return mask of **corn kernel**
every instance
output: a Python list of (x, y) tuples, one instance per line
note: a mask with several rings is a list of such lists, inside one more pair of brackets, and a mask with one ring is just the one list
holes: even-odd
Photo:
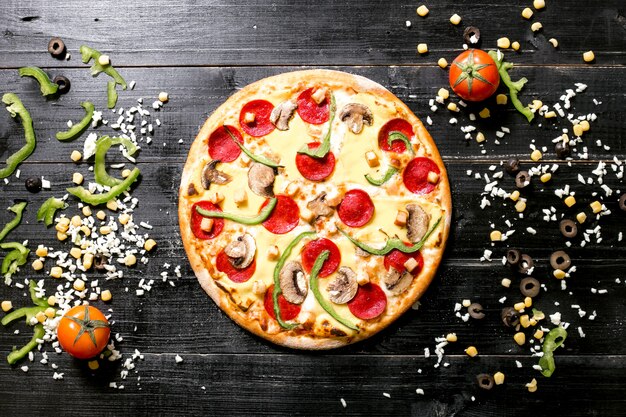
[(583, 129), (583, 131), (588, 131), (590, 129), (590, 125), (588, 121), (586, 120), (584, 120), (580, 122), (580, 125)]
[(365, 153), (365, 158), (369, 166), (373, 168), (379, 166), (379, 159), (375, 152), (373, 151), (369, 151)]
[(64, 224), (63, 224), (59, 222), (55, 225), (55, 229), (59, 232), (64, 233), (69, 229), (68, 225)]
[(512, 41), (511, 48), (516, 51), (518, 51), (519, 50), (521, 46), (519, 42), (518, 41), (514, 41), (513, 43)]
[(266, 285), (263, 281), (259, 280), (256, 280), (253, 284), (252, 290), (254, 294), (261, 295), (265, 293), (266, 291)]
[(110, 58), (107, 54), (103, 54), (98, 57), (98, 64), (100, 64), (102, 66), (106, 66), (110, 64)]
[(514, 309), (518, 311), (522, 311), (525, 307), (525, 306), (524, 302), (519, 302), (515, 304), (514, 305)]
[(595, 201), (591, 203), (590, 206), (594, 214), (596, 214), (602, 211), (602, 205), (599, 201)]
[(578, 222), (582, 224), (583, 223), (586, 221), (587, 215), (583, 212), (581, 212), (577, 214), (576, 218)]
[(47, 317), (43, 311), (39, 311), (35, 316), (35, 317), (39, 323), (43, 323), (46, 321)]
[(465, 352), (468, 356), (473, 357), (477, 356), (478, 354), (477, 348), (473, 346), (469, 346), (466, 350), (465, 348)]
[(490, 116), (490, 112), (488, 108), (485, 108), (479, 112), (479, 116), (482, 118), (489, 118)]
[(450, 333), (446, 335), (446, 340), (451, 343), (457, 342), (458, 339), (456, 333)]
[(81, 291), (85, 290), (85, 282), (81, 279), (76, 279), (73, 283), (73, 287), (75, 290), (80, 292)]
[(525, 296), (524, 303), (526, 308), (530, 308), (532, 305), (532, 298), (528, 296), (526, 298)]
[(134, 254), (130, 254), (126, 256), (124, 261), (125, 265), (129, 267), (135, 265), (137, 261), (136, 257)]
[(71, 152), (70, 158), (73, 162), (77, 162), (81, 160), (82, 158), (82, 153), (77, 150), (75, 150)]
[(454, 25), (459, 25), (461, 22), (462, 18), (457, 14), (453, 14), (450, 18), (450, 22)]
[(100, 210), (96, 213), (96, 217), (100, 220), (104, 220), (106, 217), (106, 213), (104, 211)]
[(537, 149), (536, 149), (531, 153), (530, 157), (532, 160), (536, 162), (542, 159), (542, 152)]
[(59, 241), (63, 241), (67, 239), (67, 237), (68, 237), (66, 233), (62, 232), (58, 231), (60, 232), (57, 232), (57, 238)]
[(497, 44), (498, 48), (504, 49), (508, 49), (510, 46), (510, 40), (506, 37), (502, 37), (497, 40)]
[(38, 259), (37, 259), (33, 261), (32, 266), (33, 270), (38, 271), (42, 269), (43, 269), (44, 265), (42, 261)]
[(127, 178), (131, 173), (131, 170), (129, 169), (124, 169), (121, 174), (121, 175), (123, 178)]
[(54, 278), (60, 278), (63, 272), (62, 268), (57, 266), (53, 267), (52, 267), (50, 271), (50, 276)]
[(82, 263), (84, 268), (86, 269), (90, 269), (93, 264), (94, 256), (92, 253), (86, 253), (83, 255), (83, 259)]
[(522, 13), (522, 17), (526, 19), (531, 19), (533, 15), (533, 11), (529, 8), (528, 7), (524, 9), (523, 9)]
[(111, 300), (112, 299), (112, 295), (110, 289), (109, 291), (108, 289), (101, 292), (101, 299), (106, 302)]
[(84, 206), (82, 209), (82, 214), (86, 217), (87, 217), (91, 216), (92, 212), (90, 207), (88, 206)]
[(158, 96), (159, 102), (160, 100), (163, 104), (164, 103), (169, 101), (169, 94), (166, 92), (160, 92)]
[(114, 200), (110, 200), (106, 203), (106, 207), (110, 210), (113, 211), (115, 211), (118, 209), (118, 205), (117, 200), (113, 199)]
[(279, 257), (280, 253), (279, 248), (275, 245), (273, 245), (269, 247), (267, 251), (267, 258), (272, 261), (277, 260)]
[(428, 172), (427, 181), (431, 184), (437, 184), (439, 181), (439, 174), (433, 171)]
[(70, 251), (70, 255), (76, 259), (80, 259), (82, 255), (80, 248), (77, 247), (73, 247)]
[(123, 213), (118, 216), (118, 220), (120, 224), (125, 225), (130, 221), (130, 215), (126, 213)]
[(448, 90), (445, 88), (440, 88), (438, 91), (437, 95), (445, 100), (449, 98), (449, 90)]
[(494, 381), (494, 383), (497, 385), (501, 385), (503, 384), (505, 379), (505, 375), (501, 372), (497, 372), (493, 375)]
[(7, 300), (3, 301), (2, 301), (1, 305), (0, 305), (3, 312), (7, 312), (11, 310), (13, 308), (12, 303), (11, 301)]
[(457, 112), (459, 111), (458, 107), (456, 103), (451, 102), (447, 105), (447, 109), (450, 111)]
[(537, 382), (535, 378), (533, 378), (531, 382), (525, 385), (530, 393), (538, 391), (537, 390)]
[(50, 306), (52, 306), (56, 305), (56, 297), (52, 295), (48, 297), (47, 301)]
[(569, 196), (564, 199), (565, 206), (566, 205), (569, 207), (571, 207), (576, 204), (576, 200), (574, 196)]
[(559, 44), (557, 39), (553, 38), (551, 38), (549, 39), (549, 43), (551, 43), (554, 48), (557, 48)]
[(526, 203), (522, 200), (521, 200), (516, 203), (515, 208), (517, 212), (522, 213), (526, 208)]
[(420, 17), (424, 17), (428, 15), (429, 11), (429, 9), (424, 5), (420, 5), (417, 9), (416, 11), (417, 13)]
[(88, 237), (91, 233), (91, 229), (88, 227), (84, 225), (82, 226), (81, 226), (80, 230), (84, 235)]
[(535, 32), (539, 31), (543, 27), (541, 23), (539, 22), (535, 22), (531, 25), (531, 29), (534, 33)]
[(483, 133), (482, 132), (478, 132), (476, 135), (476, 141), (477, 143), (481, 143), (485, 141), (485, 137)]
[(48, 307), (44, 312), (45, 315), (49, 318), (54, 318), (56, 314), (56, 312), (54, 308)]
[(418, 262), (412, 257), (411, 257), (407, 259), (407, 260), (403, 265), (406, 270), (410, 273), (411, 273), (417, 268), (418, 264)]
[(98, 360), (93, 360), (88, 362), (88, 366), (90, 370), (94, 370), (94, 371), (98, 369), (99, 368), (99, 364)]
[(519, 332), (514, 335), (514, 339), (517, 344), (521, 346), (524, 344), (525, 344), (526, 338), (524, 333), (523, 332)]
[(511, 284), (511, 280), (508, 278), (503, 278), (501, 282), (501, 285), (506, 288), (509, 288)]
[(496, 97), (496, 103), (499, 105), (506, 105), (508, 101), (508, 97), (504, 94), (498, 94)]
[(546, 183), (550, 181), (551, 179), (551, 173), (543, 173), (540, 178), (541, 182)]
[(84, 179), (82, 174), (78, 172), (75, 172), (72, 177), (72, 181), (76, 184), (78, 185), (82, 184)]
[(538, 10), (543, 9), (545, 6), (545, 0), (534, 0), (533, 3), (533, 7)]
[(75, 227), (80, 227), (82, 224), (82, 219), (77, 215), (76, 215), (72, 217), (71, 221), (71, 225)]
[(428, 47), (426, 43), (421, 43), (417, 45), (417, 50), (419, 54), (426, 54), (428, 51)]
[(446, 59), (444, 58), (440, 58), (437, 63), (440, 68), (445, 69), (448, 65), (448, 63)]
[(532, 108), (535, 110), (539, 110), (543, 105), (542, 101), (538, 100), (533, 100), (530, 106)]
[(144, 244), (144, 249), (147, 251), (151, 251), (156, 245), (157, 244), (155, 240), (151, 239), (148, 239)]
[(588, 51), (583, 54), (583, 60), (588, 63), (594, 61), (595, 59), (595, 55), (593, 51)]
[(533, 336), (535, 338), (539, 340), (542, 338), (543, 338), (544, 333), (541, 329), (537, 329)]
[(103, 226), (101, 227), (100, 227), (99, 231), (101, 235), (109, 235), (107, 234), (111, 233), (111, 227), (109, 226)]
[(555, 118), (556, 116), (556, 112), (554, 111), (549, 111), (544, 114), (544, 118), (548, 119), (551, 118)]
[[(493, 230), (490, 234), (490, 240), (493, 242), (501, 241), (502, 239), (502, 234), (501, 232), (497, 230)], [(413, 259), (412, 257), (411, 259)]]
[(462, 300), (462, 306), (467, 308), (468, 307), (471, 305), (471, 300), (467, 299), (463, 299), (465, 300)]
[(46, 257), (48, 254), (48, 249), (45, 247), (40, 245), (35, 252), (37, 256), (42, 257)]
[(403, 227), (406, 225), (408, 218), (408, 213), (402, 210), (398, 210), (396, 217), (394, 221), (394, 224), (398, 226)]
[(574, 135), (578, 137), (582, 136), (584, 132), (583, 127), (579, 124), (577, 124), (573, 126), (573, 131)]
[(518, 190), (514, 190), (510, 195), (509, 198), (513, 201), (518, 201), (518, 200), (520, 196), (520, 192)]
[(566, 273), (564, 271), (560, 269), (557, 269), (553, 271), (553, 276), (558, 279), (563, 279), (566, 277)]

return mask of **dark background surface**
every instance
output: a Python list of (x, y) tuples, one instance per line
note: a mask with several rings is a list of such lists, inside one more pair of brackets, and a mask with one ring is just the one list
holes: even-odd
[[(590, 176), (600, 160), (625, 159), (626, 8), (622, 0), (552, 1), (532, 19), (543, 23), (545, 29), (535, 34), (519, 13), (533, 2), (436, 1), (426, 3), (431, 11), (426, 19), (417, 16), (414, 9), (422, 3), (395, 1), (262, 2), (145, 1), (141, 2), (21, 1), (0, 2), (0, 85), (3, 92), (17, 92), (33, 117), (38, 139), (37, 151), (21, 167), (22, 177), (0, 185), (1, 205), (8, 206), (13, 199), (28, 197), (30, 203), (19, 231), (33, 249), (40, 243), (63, 248), (35, 219), (36, 207), (50, 195), (62, 195), (76, 169), (87, 175), (87, 163), (77, 168), (68, 160), (72, 149), (80, 149), (85, 136), (74, 143), (58, 143), (53, 134), (81, 116), (80, 101), (91, 100), (99, 110), (106, 107), (105, 76), (93, 79), (79, 58), (78, 47), (84, 43), (109, 54), (126, 81), (137, 80), (135, 90), (121, 92), (118, 106), (129, 107), (141, 96), (149, 106), (161, 90), (170, 92), (171, 101), (156, 115), (163, 122), (151, 145), (143, 146), (138, 164), (144, 176), (132, 194), (141, 200), (134, 219), (155, 225), (151, 233), (159, 244), (149, 263), (125, 272), (124, 279), (105, 283), (115, 297), (110, 304), (93, 303), (112, 312), (124, 359), (138, 349), (144, 356), (122, 381), (120, 362), (104, 367), (95, 375), (66, 355), (49, 354), (65, 379), (53, 381), (51, 366), (28, 362), (29, 372), (0, 363), (0, 414), (4, 416), (39, 415), (237, 415), (592, 416), (626, 416), (626, 283), (626, 250), (616, 235), (626, 229), (615, 195), (602, 199), (613, 214), (587, 224), (591, 228), (601, 224), (603, 241), (580, 248), (578, 237), (569, 252), (579, 270), (568, 279), (566, 292), (552, 276), (547, 258), (554, 249), (565, 247), (556, 222), (544, 223), (540, 209), (553, 206), (570, 216), (592, 201), (594, 191), (604, 196), (597, 183), (583, 187), (576, 175)], [(177, 188), (187, 151), (204, 119), (234, 91), (265, 76), (311, 67), (333, 68), (363, 75), (389, 88), (421, 118), (432, 117), (430, 129), (448, 168), (455, 207), (447, 255), (418, 312), (411, 310), (381, 334), (354, 346), (323, 353), (296, 352), (271, 345), (234, 325), (203, 293), (187, 263), (178, 232), (176, 212)], [(539, 99), (551, 104), (578, 81), (588, 84), (588, 89), (573, 99), (574, 114), (598, 113), (599, 118), (584, 137), (590, 158), (561, 165), (551, 183), (534, 187), (525, 218), (514, 223), (515, 235), (493, 248), (493, 262), (480, 262), (492, 223), (504, 230), (504, 218), (514, 219), (514, 209), (497, 198), (483, 211), (479, 207), (485, 182), (466, 175), (468, 169), (483, 174), (509, 156), (519, 156), (529, 166), (530, 142), (549, 147), (544, 160), (555, 160), (551, 140), (570, 124), (564, 119), (529, 123), (511, 107), (491, 106), (492, 118), (473, 122), (489, 138), (483, 147), (464, 139), (459, 127), (469, 124), (466, 110), (457, 115), (459, 126), (447, 123), (451, 115), (443, 107), (431, 114), (428, 103), (447, 82), (447, 72), (435, 66), (440, 56), (450, 61), (461, 51), (463, 28), (470, 24), (481, 28), (484, 49), (494, 48), (498, 37), (507, 36), (523, 45), (519, 53), (508, 51), (506, 56), (517, 65), (512, 78), (528, 77), (523, 100)], [(535, 301), (538, 308), (549, 314), (559, 311), (572, 326), (564, 348), (556, 352), (557, 370), (549, 380), (531, 368), (538, 360), (513, 342), (511, 333), (500, 324), (500, 297), (519, 302), (518, 281), (499, 261), (509, 245), (523, 248), (537, 260), (536, 276), (548, 287)], [(34, 80), (18, 78), (17, 67), (34, 64), (73, 80), (70, 94), (51, 100), (42, 99)], [(22, 145), (22, 128), (0, 111), (0, 155), (3, 159)], [(141, 276), (158, 279), (164, 264), (181, 265), (183, 274), (174, 287), (158, 281), (151, 292), (140, 298), (133, 293)], [(486, 320), (465, 322), (454, 316), (453, 306), (465, 298), (481, 302), (487, 312)], [(435, 358), (424, 358), (424, 347), (434, 351), (435, 338), (456, 331), (460, 341), (446, 347), (445, 367), (434, 368)], [(0, 330), (1, 356), (30, 337), (25, 325)], [(506, 385), (481, 393), (474, 382), (477, 373), (504, 371)], [(68, 61), (55, 61), (45, 50), (51, 36), (63, 37), (73, 57)], [(29, 196), (22, 181), (30, 175), (43, 175), (52, 181), (52, 190)], [(577, 209), (567, 209), (552, 192), (568, 183), (576, 191)], [(28, 303), (21, 290), (0, 285), (0, 299), (12, 299), (15, 306)], [(615, 190), (624, 188), (608, 165), (605, 182)], [(492, 142), (500, 125), (512, 129), (498, 147)], [(414, 50), (418, 42), (428, 42), (430, 54), (419, 57)], [(596, 63), (583, 64), (582, 51), (595, 50)], [(462, 350), (474, 344), (481, 354), (470, 360)], [(529, 394), (523, 385), (537, 377), (539, 390)], [(515, 186), (506, 173), (498, 185), (510, 191)], [(456, 28), (447, 21), (456, 12), (464, 21)], [(501, 278), (514, 277), (511, 290), (499, 286)], [(44, 277), (25, 267), (18, 277)], [(589, 314), (582, 319), (571, 305), (576, 303)], [(607, 288), (608, 294), (592, 294), (591, 288)], [(547, 42), (552, 36), (560, 42), (556, 50)], [(125, 385), (123, 390), (108, 387), (111, 381)], [(524, 231), (530, 225), (540, 232), (534, 236)], [(113, 133), (107, 126), (96, 129), (101, 134)], [(579, 337), (577, 326), (583, 327), (586, 337)], [(0, 212), (3, 225), (11, 216)], [(592, 321), (587, 318), (594, 309), (598, 316)], [(599, 139), (610, 151), (596, 145)], [(175, 363), (176, 353), (185, 361)]]

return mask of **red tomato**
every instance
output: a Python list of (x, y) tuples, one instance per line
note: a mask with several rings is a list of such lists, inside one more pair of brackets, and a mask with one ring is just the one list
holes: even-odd
[(450, 68), (449, 77), (449, 82), (451, 87), (456, 94), (464, 100), (473, 102), (482, 101), (494, 94), (498, 87), (500, 78), (497, 67), (494, 61), (486, 52), (476, 49), (469, 49), (458, 56), (453, 62)]
[(64, 350), (71, 355), (79, 359), (87, 359), (92, 358), (99, 354), (107, 345), (110, 335), (110, 330), (108, 321), (102, 312), (95, 307), (82, 305), (73, 307), (61, 318), (57, 330), (57, 337), (59, 342)]

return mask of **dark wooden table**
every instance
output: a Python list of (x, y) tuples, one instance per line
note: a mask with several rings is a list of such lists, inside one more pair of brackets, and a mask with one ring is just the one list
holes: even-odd
[[(623, 0), (551, 1), (532, 18), (545, 26), (536, 34), (519, 14), (532, 1), (430, 1), (428, 18), (419, 18), (415, 11), (420, 2), (362, 0), (309, 2), (224, 1), (220, 2), (151, 0), (140, 2), (30, 1), (6, 0), (0, 3), (0, 84), (2, 92), (17, 92), (31, 112), (39, 141), (35, 153), (21, 167), (22, 179), (0, 184), (2, 208), (17, 198), (28, 198), (30, 204), (18, 233), (34, 248), (40, 243), (62, 247), (35, 219), (36, 207), (51, 195), (62, 195), (76, 169), (68, 154), (83, 143), (58, 143), (53, 134), (81, 116), (79, 102), (90, 99), (100, 110), (106, 107), (105, 76), (92, 79), (77, 50), (84, 43), (108, 53), (126, 80), (136, 80), (135, 90), (121, 92), (118, 106), (129, 107), (141, 96), (149, 105), (160, 91), (168, 91), (172, 100), (157, 114), (163, 123), (150, 146), (143, 146), (138, 165), (144, 176), (132, 194), (141, 200), (134, 216), (155, 226), (151, 233), (160, 246), (147, 265), (128, 270), (122, 280), (106, 282), (115, 297), (109, 305), (94, 304), (111, 311), (125, 360), (137, 349), (145, 356), (123, 381), (120, 361), (92, 375), (83, 363), (50, 352), (65, 379), (53, 380), (51, 366), (27, 362), (28, 373), (0, 362), (0, 415), (111, 415), (315, 415), (511, 416), (516, 415), (577, 416), (626, 416), (626, 249), (617, 234), (626, 230), (616, 199), (626, 188), (609, 167), (615, 155), (623, 162), (626, 155), (625, 89), (626, 65), (626, 8)], [(448, 168), (453, 193), (454, 215), (449, 248), (438, 275), (417, 312), (412, 309), (387, 330), (369, 340), (344, 349), (319, 353), (297, 352), (270, 345), (236, 326), (202, 292), (187, 262), (178, 231), (176, 211), (178, 182), (189, 146), (206, 117), (233, 92), (255, 80), (287, 71), (312, 67), (332, 68), (363, 75), (389, 88), (421, 118), (432, 117), (430, 129)], [(516, 65), (513, 78), (528, 77), (523, 100), (539, 99), (551, 104), (579, 81), (589, 86), (572, 101), (574, 114), (597, 113), (598, 119), (584, 138), (589, 160), (574, 159), (570, 166), (556, 159), (551, 142), (568, 123), (566, 119), (539, 120), (529, 125), (513, 108), (492, 106), (492, 118), (475, 122), (488, 138), (484, 146), (465, 140), (459, 126), (470, 123), (464, 110), (454, 126), (446, 109), (431, 113), (428, 102), (447, 81), (447, 73), (434, 64), (442, 56), (450, 62), (461, 50), (463, 27), (472, 24), (482, 29), (483, 48), (493, 48), (501, 35), (522, 43), (520, 53), (505, 52)], [(512, 302), (521, 298), (516, 288), (504, 289), (499, 280), (512, 274), (499, 262), (507, 247), (520, 247), (538, 261), (535, 274), (548, 288), (536, 300), (536, 307), (551, 315), (558, 310), (571, 326), (565, 348), (556, 352), (557, 370), (551, 378), (541, 378), (527, 347), (518, 347), (500, 322), (501, 296)], [(514, 221), (515, 234), (492, 249), (494, 262), (481, 262), (492, 222), (505, 230), (504, 219), (515, 217), (511, 204), (495, 197), (485, 210), (479, 209), (485, 182), (467, 175), (467, 171), (493, 174), (489, 167), (515, 155), (529, 167), (530, 141), (549, 148), (544, 160), (560, 165), (550, 184), (534, 186), (524, 220)], [(543, 222), (541, 209), (552, 206), (569, 217), (578, 211), (566, 208), (553, 191), (569, 183), (581, 209), (597, 197), (614, 213), (599, 220), (591, 219), (586, 226), (601, 225), (602, 241), (592, 240), (582, 249), (579, 236), (568, 250), (578, 268), (562, 291), (546, 260), (554, 249), (565, 247), (556, 222)], [(17, 68), (32, 65), (43, 67), (52, 75), (63, 74), (73, 80), (70, 94), (45, 101), (33, 80), (18, 78)], [(23, 129), (0, 110), (0, 155), (3, 159), (21, 145)], [(174, 288), (158, 280), (150, 293), (140, 298), (133, 293), (141, 277), (159, 278), (165, 263), (183, 268)], [(26, 325), (0, 329), (1, 357), (30, 338)], [(483, 321), (462, 322), (452, 310), (464, 298), (482, 303), (488, 315)], [(434, 368), (435, 358), (424, 358), (424, 348), (434, 351), (435, 338), (456, 331), (460, 342), (446, 346), (445, 367)], [(601, 160), (608, 163), (604, 182), (616, 191), (608, 198), (597, 183), (584, 186), (577, 179), (579, 173), (588, 178)], [(476, 388), (475, 374), (499, 370), (506, 374), (506, 385), (487, 392)], [(45, 50), (52, 36), (63, 37), (73, 57), (68, 61), (56, 61)], [(41, 174), (52, 181), (52, 189), (33, 195), (26, 193), (23, 178)], [(0, 285), (0, 299), (12, 299), (17, 306), (28, 303), (21, 289)], [(495, 146), (495, 132), (503, 125), (512, 131)], [(582, 62), (582, 51), (595, 51), (596, 61), (590, 65)], [(17, 277), (44, 278), (26, 265)], [(481, 354), (470, 360), (462, 350), (474, 344)], [(416, 56), (416, 44), (429, 43), (429, 55)], [(539, 390), (530, 394), (523, 385), (537, 377)], [(512, 191), (514, 181), (505, 175), (498, 185)], [(456, 12), (464, 21), (456, 28), (447, 21)], [(571, 305), (580, 305), (587, 314), (583, 319)], [(547, 42), (552, 36), (560, 41), (557, 50)], [(11, 216), (2, 210), (0, 220), (4, 224)], [(111, 133), (111, 128), (99, 127), (99, 134)], [(608, 290), (606, 294), (592, 293), (592, 288)], [(582, 326), (586, 337), (580, 337), (576, 327)], [(125, 389), (109, 388), (111, 381)], [(596, 145), (598, 139), (611, 150)], [(536, 236), (525, 231), (534, 226)], [(87, 163), (78, 168), (87, 174)], [(91, 272), (90, 279), (103, 278)]]

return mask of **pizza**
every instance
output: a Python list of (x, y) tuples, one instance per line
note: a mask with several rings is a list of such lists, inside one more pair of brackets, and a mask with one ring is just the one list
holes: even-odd
[(433, 140), (421, 122), (404, 103), (379, 84), (362, 77), (337, 71), (309, 70), (281, 74), (252, 83), (231, 96), (205, 122), (190, 149), (179, 189), (179, 222), (183, 243), (192, 267), (203, 289), (228, 316), (247, 330), (274, 343), (298, 349), (330, 349), (363, 340), (389, 325), (418, 300), (433, 279), (444, 252), (451, 219), (451, 198), (446, 170)]

